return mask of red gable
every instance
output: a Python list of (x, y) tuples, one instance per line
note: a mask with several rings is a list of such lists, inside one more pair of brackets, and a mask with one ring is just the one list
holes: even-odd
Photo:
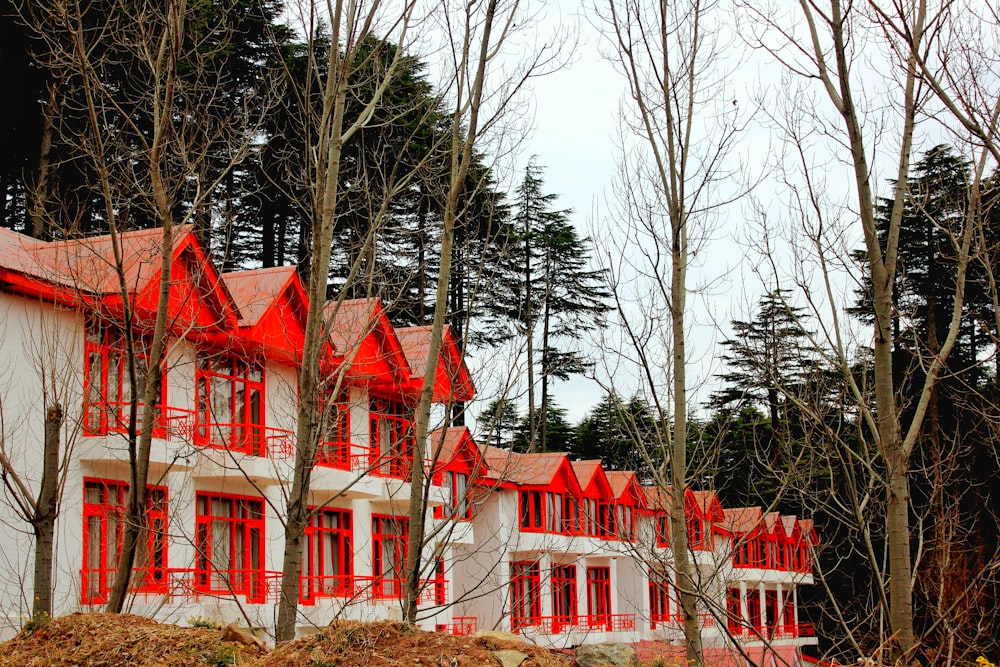
[(409, 378), (407, 363), (397, 336), (385, 313), (380, 300), (373, 298), (329, 302), (325, 308), (328, 338), (331, 349), (327, 355), (331, 369), (345, 364), (347, 378), (354, 382), (365, 382), (376, 388), (381, 386), (388, 390), (408, 384)]
[(603, 501), (609, 501), (613, 499), (613, 492), (607, 476), (604, 471), (600, 460), (589, 460), (587, 461), (576, 461), (572, 462), (573, 469), (577, 476), (583, 496)]
[(611, 487), (613, 499), (619, 504), (636, 508), (647, 508), (646, 498), (634, 472), (630, 471), (608, 471), (607, 476)]
[(301, 359), (304, 337), (304, 319), (307, 308), (307, 297), (294, 265), (228, 273), (223, 275), (223, 280), (239, 309), (241, 317), (239, 321), (239, 339), (262, 350), (265, 356), (294, 364)]
[(557, 452), (548, 453), (521, 454), (511, 451), (487, 447), (485, 458), (490, 470), (490, 478), (500, 482), (522, 487), (542, 488), (556, 492), (567, 492), (577, 495), (581, 494), (579, 484), (566, 454)]
[[(433, 401), (440, 403), (452, 401), (468, 401), (474, 397), (474, 389), (472, 381), (450, 327), (446, 325), (443, 330), (441, 348), (435, 375)], [(396, 332), (405, 354), (412, 382), (410, 389), (415, 394), (421, 390), (431, 343), (431, 326), (399, 328)]]
[[(121, 277), (115, 267), (112, 237), (108, 235), (46, 243), (4, 230), (0, 238), (0, 278), (16, 291), (69, 304), (87, 304), (105, 311), (110, 315), (121, 317), (125, 307), (122, 301), (121, 279), (138, 327), (152, 327), (159, 298), (162, 229), (149, 229), (121, 233), (119, 239), (122, 261)], [(171, 280), (168, 309), (168, 326), (173, 331), (196, 336), (230, 330), (235, 326), (239, 313), (214, 267), (188, 226), (176, 228), (172, 239)]]

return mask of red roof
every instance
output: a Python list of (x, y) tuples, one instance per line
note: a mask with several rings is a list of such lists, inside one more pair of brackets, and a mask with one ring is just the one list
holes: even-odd
[(754, 507), (748, 507), (724, 509), (724, 519), (721, 525), (725, 529), (734, 535), (745, 535), (761, 529), (763, 516), (761, 507), (756, 506)]
[[(450, 326), (445, 325), (442, 331), (442, 342), (436, 370), (434, 393), (434, 400), (441, 403), (450, 400), (467, 401), (474, 397), (474, 389), (470, 375), (459, 351)], [(426, 372), (427, 360), (430, 353), (432, 326), (417, 326), (415, 327), (397, 328), (396, 332), (408, 364), (410, 375), (414, 382), (413, 390), (419, 392)]]
[(279, 296), (297, 276), (295, 265), (270, 268), (240, 271), (223, 274), (222, 278), (238, 308), (241, 316), (239, 323), (243, 328), (256, 325)]
[(553, 484), (561, 473), (572, 486), (578, 486), (566, 454), (561, 452), (521, 454), (516, 452), (489, 447), (485, 453), (485, 459), (490, 471), (490, 478), (504, 482), (509, 482), (519, 486), (545, 486)]
[(332, 301), (326, 304), (324, 312), (327, 322), (328, 339), (332, 347), (334, 356), (347, 362), (349, 366), (349, 375), (356, 380), (366, 380), (397, 388), (409, 383), (409, 370), (395, 330), (389, 322), (379, 298), (347, 300), (340, 302)]

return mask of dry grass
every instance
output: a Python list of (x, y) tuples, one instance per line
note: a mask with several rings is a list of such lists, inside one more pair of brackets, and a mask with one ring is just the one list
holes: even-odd
[(427, 633), (399, 623), (390, 622), (364, 623), (338, 620), (317, 634), (295, 640), (274, 650), (258, 663), (256, 667), (497, 667), (498, 662), (491, 652), (495, 650), (516, 650), (529, 655), (520, 667), (568, 667), (574, 663), (571, 659), (529, 644), (490, 637), (458, 637), (442, 633)]
[(339, 621), (313, 635), (301, 638), (268, 652), (252, 646), (222, 641), (222, 630), (179, 627), (132, 615), (93, 614), (77, 614), (33, 624), (12, 640), (0, 645), (0, 667), (147, 667), (224, 667), (230, 665), (241, 667), (497, 667), (500, 663), (491, 652), (498, 650), (516, 650), (529, 655), (520, 667), (570, 667), (575, 663), (570, 657), (528, 644), (496, 637), (458, 637), (442, 633), (429, 633), (395, 622), (366, 623)]
[(165, 667), (222, 667), (228, 665), (247, 667), (256, 663), (263, 653), (258, 647), (222, 641), (222, 630), (187, 628), (161, 623), (139, 616), (89, 613), (71, 615), (30, 624), (13, 639), (0, 645), (0, 667), (142, 667), (155, 665)]

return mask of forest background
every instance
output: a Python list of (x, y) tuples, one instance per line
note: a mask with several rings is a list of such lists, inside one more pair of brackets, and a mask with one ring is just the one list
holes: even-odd
[[(681, 245), (692, 264), (695, 334), (686, 358), (696, 368), (689, 429), (680, 431), (691, 465), (683, 472), (692, 487), (717, 490), (725, 506), (758, 505), (815, 519), (821, 537), (817, 589), (805, 615), (819, 627), (825, 655), (870, 654), (895, 635), (906, 655), (917, 645), (927, 663), (998, 651), (993, 615), (998, 593), (998, 456), (996, 233), (993, 217), (997, 17), (976, 3), (913, 4), (894, 13), (875, 4), (845, 10), (835, 1), (826, 13), (805, 2), (797, 20), (782, 10), (737, 5), (728, 23), (718, 5), (693, 3), (694, 15), (715, 11), (705, 25), (714, 58), (698, 75), (708, 82), (691, 100), (721, 105), (683, 119), (711, 149), (690, 157), (708, 169), (691, 190), (712, 194), (690, 203)], [(593, 204), (573, 218), (546, 180), (559, 162), (542, 150), (533, 160), (522, 141), (528, 129), (543, 137), (556, 122), (523, 111), (473, 154), (454, 230), (446, 320), (466, 346), (485, 399), (472, 409), (482, 441), (529, 451), (564, 451), (653, 477), (677, 454), (667, 446), (679, 413), (659, 399), (677, 395), (649, 373), (676, 374), (677, 366), (642, 356), (668, 354), (677, 341), (629, 328), (635, 317), (664, 321), (671, 307), (641, 295), (642, 261), (651, 259), (642, 231), (670, 241), (672, 230), (657, 225), (630, 166), (639, 147), (628, 108), (636, 99), (636, 79), (629, 80), (613, 132), (617, 154), (592, 159), (618, 166)], [(187, 219), (222, 270), (311, 263), (313, 243), (302, 204), (310, 199), (296, 175), (308, 171), (310, 158), (298, 119), (314, 101), (307, 96), (273, 101), (272, 79), (306, 77), (323, 30), (306, 43), (280, 3), (245, 1), (225, 7), (199, 2), (188, 34), (200, 77), (213, 78), (225, 95), (212, 106), (219, 128), (265, 98), (255, 125), (244, 127), (243, 153), (205, 133), (196, 172), (177, 186), (176, 215)], [(442, 137), (461, 133), (435, 85), (436, 52), (403, 53), (374, 40), (354, 83), (344, 116), (365, 121), (343, 146), (327, 294), (348, 298), (379, 294), (393, 322), (428, 326), (434, 319), (449, 177)], [(76, 151), (87, 124), (83, 93), (53, 59), (43, 31), (26, 30), (24, 8), (9, 2), (1, 27), (3, 76), (10, 92), (0, 120), (6, 154), (0, 165), (1, 225), (44, 239), (107, 232), (96, 175)], [(898, 461), (882, 430), (887, 404), (878, 399), (879, 341), (889, 349), (891, 398), (903, 450), (908, 577), (894, 576), (890, 516)], [(556, 77), (577, 51), (604, 48), (626, 66), (613, 3), (593, 13), (594, 41), (566, 41), (548, 67)], [(124, 100), (134, 80), (127, 54), (109, 46), (99, 77)], [(581, 403), (561, 381), (589, 376), (604, 394), (574, 425), (559, 402)], [(140, 200), (115, 212), (127, 229), (157, 226), (157, 213)], [(890, 584), (906, 578), (913, 607), (909, 629), (899, 623)], [(393, 74), (374, 109), (361, 103), (381, 67)], [(719, 299), (735, 292), (750, 308), (722, 318)], [(756, 66), (756, 83), (742, 91), (732, 81)], [(87, 15), (95, 31), (106, 21), (97, 2)], [(855, 74), (860, 115), (851, 109), (849, 72)], [(899, 265), (882, 276), (877, 249)], [(605, 109), (618, 102), (602, 90), (590, 94)], [(722, 241), (739, 248), (745, 260), (718, 249)], [(817, 109), (824, 93), (833, 101), (829, 116)], [(816, 36), (816, 22), (831, 29), (829, 40)], [(464, 406), (456, 406), (450, 420), (465, 422)], [(729, 144), (707, 140), (720, 128)], [(577, 30), (547, 31), (556, 41)], [(824, 82), (824, 92), (810, 88), (810, 77)], [(866, 147), (859, 126), (875, 136)]]

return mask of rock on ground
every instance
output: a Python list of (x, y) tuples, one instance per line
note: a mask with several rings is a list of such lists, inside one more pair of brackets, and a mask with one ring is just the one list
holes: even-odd
[(625, 644), (615, 643), (604, 643), (606, 644), (583, 645), (576, 648), (576, 659), (580, 667), (612, 666), (617, 667), (639, 667), (639, 660), (637, 651), (632, 647)]

